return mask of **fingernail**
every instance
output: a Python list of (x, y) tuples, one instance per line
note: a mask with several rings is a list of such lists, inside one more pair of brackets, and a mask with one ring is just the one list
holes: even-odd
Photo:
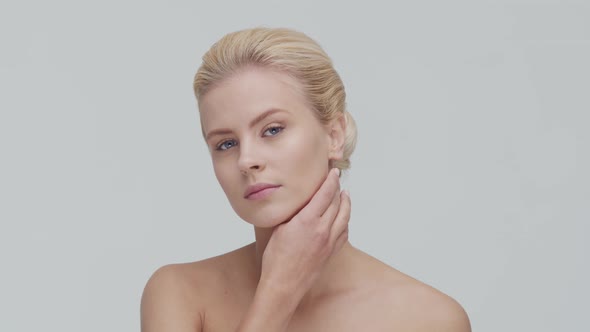
[(350, 197), (350, 194), (348, 190), (346, 190), (348, 189), (344, 190), (344, 194), (349, 197)]
[(339, 168), (335, 168), (336, 170), (336, 175), (339, 176), (340, 176), (340, 169)]

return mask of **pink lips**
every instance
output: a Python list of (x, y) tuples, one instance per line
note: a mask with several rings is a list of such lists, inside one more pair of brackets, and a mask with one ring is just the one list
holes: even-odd
[(279, 187), (281, 186), (277, 185), (262, 183), (257, 183), (257, 184), (249, 186), (246, 190), (244, 194), (244, 198), (249, 199), (259, 199), (263, 198), (267, 196), (274, 191)]

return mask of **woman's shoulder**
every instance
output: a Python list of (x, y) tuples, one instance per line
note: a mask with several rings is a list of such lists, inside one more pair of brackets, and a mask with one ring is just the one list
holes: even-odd
[(418, 331), (422, 330), (416, 324), (420, 325), (426, 330), (447, 331), (471, 331), (469, 319), (464, 309), (455, 299), (439, 290), (402, 272), (387, 264), (365, 253), (367, 261), (373, 266), (372, 272), (377, 282), (372, 293), (379, 295), (374, 297), (378, 299), (379, 305), (398, 327), (400, 322), (412, 323), (407, 328)]
[(141, 314), (142, 326), (158, 324), (160, 320), (177, 324), (190, 324), (190, 326), (164, 326), (168, 330), (184, 330), (184, 328), (190, 328), (194, 330), (194, 324), (202, 324), (204, 320), (205, 304), (210, 304), (212, 299), (216, 298), (218, 294), (226, 288), (228, 276), (234, 274), (237, 267), (233, 263), (238, 262), (240, 257), (247, 248), (246, 246), (224, 254), (193, 262), (168, 264), (157, 269), (148, 280), (143, 291), (141, 302)]
[(170, 264), (158, 268), (151, 276), (145, 285), (141, 299), (141, 306), (140, 310), (141, 318), (141, 331), (157, 331), (166, 330), (185, 331), (194, 330), (195, 324), (198, 326), (202, 324), (203, 320), (203, 311), (201, 306), (203, 302), (190, 294), (194, 294), (195, 283), (191, 281), (195, 276), (186, 264)]
[(223, 254), (192, 262), (167, 264), (157, 269), (148, 280), (146, 288), (169, 288), (178, 289), (184, 292), (188, 290), (197, 291), (202, 291), (209, 290), (217, 284), (224, 281), (230, 276), (235, 273), (237, 269), (241, 268), (240, 263), (243, 262), (248, 250), (252, 248), (251, 244)]

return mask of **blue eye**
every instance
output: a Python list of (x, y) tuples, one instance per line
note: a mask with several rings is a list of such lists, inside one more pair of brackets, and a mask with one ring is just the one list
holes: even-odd
[(216, 148), (216, 150), (227, 150), (233, 147), (237, 144), (235, 140), (226, 140), (219, 144)]
[[(274, 127), (270, 127), (264, 131), (265, 136), (274, 136), (276, 135), (284, 129), (284, 127), (278, 126), (272, 126)], [(269, 133), (269, 135), (266, 135), (266, 133)]]

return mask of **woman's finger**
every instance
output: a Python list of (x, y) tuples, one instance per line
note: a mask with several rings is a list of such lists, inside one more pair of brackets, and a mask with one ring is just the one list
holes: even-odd
[(341, 192), (340, 189), (340, 184), (338, 183), (336, 190), (333, 195), (332, 200), (330, 204), (321, 216), (322, 221), (323, 219), (327, 223), (331, 225), (338, 212), (339, 209)]
[(322, 216), (327, 209), (330, 205), (333, 200), (334, 193), (339, 191), (339, 169), (333, 168), (328, 174), (322, 185), (314, 195), (311, 200), (300, 212), (300, 214), (306, 217), (305, 219), (309, 218), (314, 219)]
[(348, 228), (348, 224), (350, 219), (351, 206), (351, 202), (349, 194), (345, 191), (343, 191), (340, 196), (340, 203), (338, 213), (335, 218), (331, 228), (330, 235), (330, 244), (334, 245), (342, 233)]

